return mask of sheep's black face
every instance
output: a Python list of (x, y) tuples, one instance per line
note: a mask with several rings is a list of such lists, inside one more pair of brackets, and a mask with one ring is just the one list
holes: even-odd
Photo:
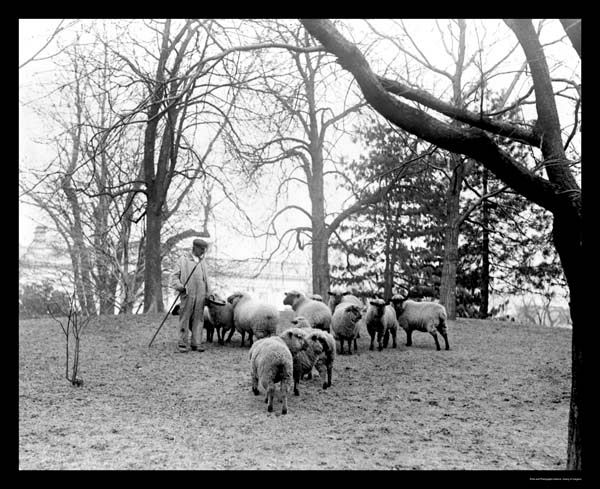
[(220, 298), (218, 295), (214, 294), (210, 294), (206, 299), (208, 303), (219, 306), (225, 306), (227, 302)]
[(239, 294), (232, 294), (227, 298), (227, 302), (228, 302), (233, 305), (235, 305), (239, 299), (243, 295)]
[(370, 301), (370, 303), (375, 309), (375, 314), (378, 318), (379, 317), (383, 316), (385, 310), (386, 304), (383, 300), (378, 299)]
[(400, 300), (393, 303), (397, 314), (402, 314), (404, 311), (405, 306), (405, 302), (404, 300)]
[(354, 324), (355, 323), (361, 319), (362, 315), (361, 309), (358, 306), (352, 305), (345, 310), (350, 314), (351, 320)]
[(290, 307), (299, 296), (298, 294), (294, 293), (286, 293), (283, 303), (285, 305), (290, 305)]

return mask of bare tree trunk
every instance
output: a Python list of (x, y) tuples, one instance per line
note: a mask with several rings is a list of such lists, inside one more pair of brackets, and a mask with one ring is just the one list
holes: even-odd
[(584, 401), (584, 391), (583, 344), (585, 340), (582, 336), (580, 330), (585, 319), (584, 314), (585, 300), (583, 296), (585, 288), (583, 277), (584, 257), (583, 259), (581, 214), (575, 210), (572, 212), (554, 215), (553, 235), (554, 243), (559, 254), (569, 287), (570, 295), (570, 310), (572, 323), (571, 374), (571, 393), (568, 426), (567, 468), (571, 470), (582, 470), (583, 465), (582, 454), (584, 444), (582, 427), (585, 422), (583, 413)]
[[(442, 270), (440, 288), (440, 303), (445, 306), (449, 319), (456, 320), (456, 286), (458, 262), (458, 250), (460, 230), (460, 196), (463, 182), (466, 173), (464, 162), (459, 154), (450, 154), (450, 165), (451, 177), (447, 193), (446, 210), (446, 227)], [(463, 109), (462, 82), (462, 77), (465, 54), (465, 42), (466, 24), (464, 19), (457, 19), (459, 30), (458, 57), (456, 61), (456, 70), (452, 78), (453, 92), (453, 103), (455, 107)]]
[(144, 313), (153, 312), (164, 312), (164, 307), (162, 293), (162, 261), (160, 239), (162, 224), (161, 213), (156, 211), (149, 202), (146, 215), (146, 235), (144, 283)]
[(322, 158), (318, 151), (312, 156), (312, 178), (309, 184), (309, 189), (312, 206), (312, 273), (313, 293), (319, 294), (325, 298), (329, 290), (330, 282), (330, 269), (328, 259), (328, 246), (329, 234), (326, 229), (325, 220), (323, 179)]
[[(481, 253), (482, 259), (480, 288), (481, 290), (480, 317), (486, 319), (489, 315), (489, 294), (490, 276), (489, 245), (489, 203), (487, 199), (482, 204), (482, 244)], [(486, 195), (488, 192), (488, 170), (484, 168), (482, 176), (482, 195)]]
[(440, 288), (440, 303), (444, 305), (447, 311), (448, 318), (454, 320), (456, 317), (456, 286), (458, 262), (458, 249), (460, 230), (459, 218), (460, 214), (460, 194), (465, 172), (464, 166), (459, 155), (450, 155), (450, 162), (452, 174), (446, 196), (446, 225), (444, 243), (443, 261)]

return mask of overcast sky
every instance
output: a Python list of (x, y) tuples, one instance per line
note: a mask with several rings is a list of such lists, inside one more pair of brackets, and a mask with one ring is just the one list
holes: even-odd
[[(31, 91), (44, 77), (52, 76), (50, 70), (51, 64), (47, 61), (42, 60), (30, 63), (19, 70), (20, 81), (19, 128), (19, 156), (20, 166), (28, 166), (47, 161), (48, 157), (48, 149), (36, 144), (35, 138), (44, 133), (44, 128), (40, 120), (25, 102), (31, 100), (34, 96)], [(53, 19), (21, 19), (19, 23), (19, 65), (23, 63), (39, 50), (59, 24), (61, 20)], [(19, 214), (19, 242), (23, 245), (28, 245), (32, 238), (35, 225), (45, 219), (29, 206), (20, 205)], [(424, 29), (415, 29), (415, 35), (419, 35), (419, 47), (429, 56), (436, 56), (436, 50), (439, 51), (439, 41), (434, 35)], [(548, 22), (544, 32), (548, 39), (555, 39), (561, 36), (559, 21)], [(42, 57), (54, 54), (56, 46), (52, 44), (41, 53)], [(562, 76), (567, 77), (572, 76), (574, 68), (566, 66)], [(555, 51), (554, 57), (563, 54), (556, 50), (561, 46), (552, 46)], [(514, 39), (505, 39), (500, 42), (515, 43)], [(350, 151), (356, 154), (356, 148), (349, 148)], [(568, 45), (563, 45), (563, 49), (569, 49)], [(436, 60), (432, 58), (432, 63), (436, 65)], [(520, 81), (525, 84), (525, 79)], [(381, 58), (386, 59), (384, 54)]]

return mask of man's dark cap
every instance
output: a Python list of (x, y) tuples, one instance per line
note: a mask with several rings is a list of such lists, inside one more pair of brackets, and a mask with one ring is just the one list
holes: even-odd
[(209, 243), (204, 239), (200, 238), (196, 238), (198, 239), (194, 239), (193, 244), (194, 247), (201, 247), (205, 248), (208, 247)]

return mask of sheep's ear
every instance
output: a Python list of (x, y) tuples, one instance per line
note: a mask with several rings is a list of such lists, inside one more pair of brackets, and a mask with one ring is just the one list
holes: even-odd
[(369, 303), (372, 305), (377, 305), (377, 304), (374, 300), (370, 300)]
[(343, 292), (342, 294), (343, 296), (350, 295), (351, 295), (351, 292), (345, 291), (347, 292)]

